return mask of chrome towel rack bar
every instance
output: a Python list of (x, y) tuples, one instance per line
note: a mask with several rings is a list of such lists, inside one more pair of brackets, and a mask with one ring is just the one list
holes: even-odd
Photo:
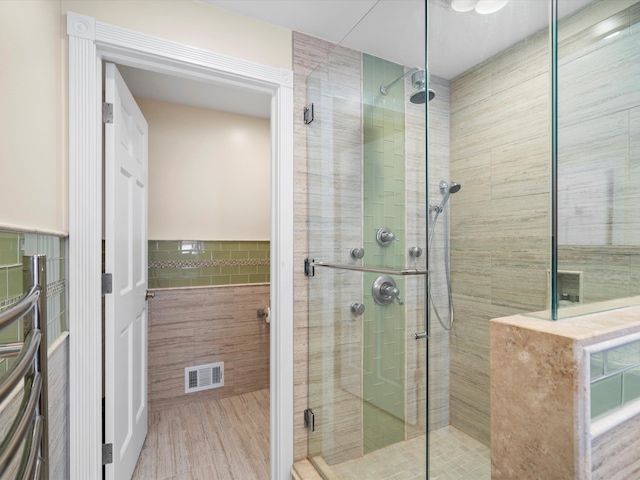
[(24, 284), (28, 286), (26, 295), (17, 304), (0, 314), (0, 330), (9, 327), (24, 318), (23, 328), (25, 335), (24, 341), (0, 346), (0, 358), (16, 357), (11, 367), (0, 379), (0, 403), (7, 399), (13, 390), (24, 380), (22, 401), (18, 409), (18, 413), (3, 439), (0, 439), (0, 478), (4, 476), (20, 446), (24, 444), (22, 455), (18, 467), (8, 472), (18, 479), (31, 479), (48, 480), (48, 430), (47, 417), (48, 393), (47, 382), (46, 297), (46, 258), (43, 254), (23, 257), (23, 268)]

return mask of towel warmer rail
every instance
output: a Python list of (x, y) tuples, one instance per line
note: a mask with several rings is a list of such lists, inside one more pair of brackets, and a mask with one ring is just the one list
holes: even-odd
[(23, 397), (18, 412), (5, 436), (0, 442), (0, 478), (4, 475), (22, 444), (24, 445), (20, 461), (14, 473), (16, 479), (31, 479), (48, 480), (48, 466), (47, 381), (46, 298), (46, 257), (42, 255), (23, 256), (23, 276), (27, 291), (24, 297), (15, 305), (0, 314), (0, 330), (6, 329), (23, 318), (24, 341), (0, 346), (0, 358), (16, 358), (11, 366), (0, 379), (0, 404), (4, 403), (17, 386), (23, 381)]

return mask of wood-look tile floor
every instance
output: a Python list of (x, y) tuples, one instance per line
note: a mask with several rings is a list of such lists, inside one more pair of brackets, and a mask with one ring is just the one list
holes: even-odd
[(269, 389), (265, 389), (232, 397), (179, 407), (150, 414), (148, 434), (132, 478), (134, 480), (252, 480), (269, 479), (270, 473)]

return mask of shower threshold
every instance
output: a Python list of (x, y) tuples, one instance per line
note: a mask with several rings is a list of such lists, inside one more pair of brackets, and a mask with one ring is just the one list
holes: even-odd
[[(391, 478), (395, 480), (427, 479), (425, 468), (425, 434), (375, 451), (358, 458), (330, 466), (320, 457), (312, 457), (312, 462), (324, 478), (334, 480), (381, 480)], [(490, 449), (454, 427), (448, 425), (430, 433), (430, 480), (490, 480)]]

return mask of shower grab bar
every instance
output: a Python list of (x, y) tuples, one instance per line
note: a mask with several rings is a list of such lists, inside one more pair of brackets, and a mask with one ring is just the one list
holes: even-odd
[(42, 255), (23, 256), (23, 271), (25, 283), (29, 286), (27, 293), (17, 304), (0, 314), (0, 330), (9, 327), (24, 317), (25, 322), (23, 326), (25, 337), (24, 341), (0, 346), (0, 358), (14, 356), (16, 360), (12, 367), (0, 378), (0, 403), (6, 400), (22, 379), (24, 380), (23, 395), (20, 405), (10, 427), (0, 441), (0, 478), (4, 475), (20, 446), (24, 445), (21, 458), (17, 470), (16, 478), (48, 480), (48, 438), (47, 419), (48, 391), (46, 323), (46, 257)]
[(355, 271), (393, 275), (405, 276), (426, 275), (428, 270), (424, 269), (396, 269), (380, 267), (368, 267), (351, 265), (335, 264), (312, 261), (311, 266), (316, 268), (316, 266), (330, 268)]

